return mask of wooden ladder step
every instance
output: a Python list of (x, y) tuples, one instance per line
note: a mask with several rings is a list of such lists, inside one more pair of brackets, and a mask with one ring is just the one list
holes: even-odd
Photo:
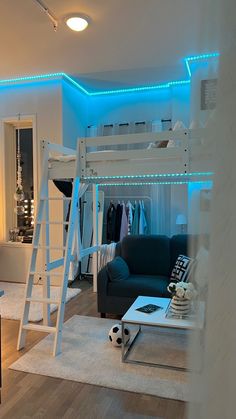
[(53, 271), (46, 271), (48, 272), (44, 271), (40, 272), (41, 271), (33, 271), (28, 274), (30, 275), (37, 275), (47, 277), (52, 276), (56, 276), (60, 277), (63, 276), (63, 272), (61, 273), (53, 273)]
[(30, 302), (36, 302), (41, 303), (54, 304), (58, 305), (62, 302), (59, 300), (51, 299), (51, 298), (35, 297), (29, 297), (25, 299), (27, 300), (25, 301)]
[(34, 224), (43, 225), (69, 225), (69, 222), (56, 221), (52, 222), (48, 221), (38, 221)]
[(72, 198), (68, 197), (41, 197), (40, 200), (45, 201), (71, 201)]
[(42, 332), (47, 333), (56, 333), (56, 327), (42, 325), (30, 323), (24, 325), (21, 327), (25, 330), (29, 330)]
[(42, 250), (46, 249), (53, 250), (64, 250), (67, 248), (64, 246), (49, 246), (43, 245), (39, 245), (37, 246), (33, 246), (34, 249)]

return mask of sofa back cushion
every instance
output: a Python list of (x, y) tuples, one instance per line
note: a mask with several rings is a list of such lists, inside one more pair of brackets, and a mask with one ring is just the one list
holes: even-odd
[(126, 236), (122, 241), (117, 250), (128, 265), (131, 274), (161, 275), (168, 276), (170, 268), (170, 240), (167, 236), (155, 235), (140, 235), (136, 236)]

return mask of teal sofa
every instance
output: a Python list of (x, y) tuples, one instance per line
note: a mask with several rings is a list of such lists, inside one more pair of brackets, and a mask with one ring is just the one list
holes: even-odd
[(196, 243), (196, 236), (182, 235), (176, 235), (170, 238), (166, 236), (156, 235), (140, 235), (136, 236), (127, 236), (120, 242), (116, 245), (116, 256), (120, 256), (127, 263), (129, 270), (129, 275), (126, 279), (117, 281), (112, 281), (109, 275), (107, 266), (103, 267), (98, 274), (97, 307), (101, 317), (105, 317), (106, 313), (122, 315), (127, 311), (130, 306), (139, 295), (161, 297), (170, 297), (167, 288), (170, 281), (170, 275), (176, 260), (180, 254), (189, 255), (188, 246), (188, 242), (190, 238)]

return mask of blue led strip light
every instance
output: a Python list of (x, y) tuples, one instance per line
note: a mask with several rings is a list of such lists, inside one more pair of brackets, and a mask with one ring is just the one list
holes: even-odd
[(6, 84), (22, 82), (29, 81), (41, 80), (43, 79), (63, 77), (64, 75), (64, 73), (59, 72), (57, 73), (53, 73), (45, 74), (30, 76), (19, 77), (10, 79), (4, 79), (0, 80), (0, 84)]
[(212, 185), (212, 181), (194, 181), (188, 180), (190, 181), (178, 181), (170, 182), (172, 181), (166, 182), (140, 182), (118, 183), (101, 183), (98, 185), (99, 187), (112, 186), (125, 186), (123, 187), (131, 186), (135, 186), (154, 185), (177, 185), (196, 184), (201, 184), (203, 183), (211, 186)]
[(183, 173), (155, 174), (135, 175), (131, 175), (103, 176), (86, 176), (82, 178), (85, 180), (91, 180), (114, 179), (129, 179), (156, 178), (184, 177), (205, 176), (211, 176), (215, 174), (212, 172), (194, 172), (192, 173)]
[(19, 77), (10, 79), (4, 79), (0, 80), (0, 85), (5, 85), (13, 83), (13, 84), (17, 83), (35, 81), (40, 81), (48, 79), (60, 78), (64, 78), (80, 90), (87, 95), (91, 94), (82, 86), (69, 76), (65, 73), (61, 72), (56, 72), (58, 73), (51, 73), (38, 75), (30, 76)]
[(188, 85), (191, 80), (191, 74), (190, 63), (195, 61), (206, 60), (219, 57), (221, 55), (217, 52), (213, 52), (213, 53), (191, 56), (184, 58), (184, 63), (185, 63), (188, 75), (188, 78), (184, 80), (177, 80), (159, 84), (128, 88), (107, 90), (103, 91), (99, 91), (93, 92), (87, 90), (80, 84), (67, 74), (63, 72), (59, 72), (44, 74), (28, 76), (18, 77), (10, 79), (4, 79), (0, 80), (0, 85), (8, 85), (12, 83), (15, 84), (24, 82), (37, 81), (42, 81), (48, 79), (59, 78), (63, 78), (80, 90), (80, 91), (89, 96), (94, 96), (114, 94), (135, 93), (137, 92), (152, 91), (160, 89), (166, 89), (170, 88), (174, 86), (183, 85)]
[(131, 93), (146, 91), (148, 91), (160, 89), (166, 89), (176, 85), (182, 85), (189, 84), (191, 80), (182, 80), (178, 81), (174, 81), (156, 85), (150, 86), (150, 85), (139, 87), (120, 89), (103, 91), (91, 92), (89, 94), (90, 96), (94, 96), (112, 94)]
[(189, 78), (191, 79), (192, 73), (191, 75), (190, 63), (196, 61), (207, 60), (212, 58), (216, 58), (220, 56), (220, 53), (216, 52), (212, 53), (193, 56), (186, 57), (184, 60), (187, 70)]
[(87, 95), (89, 95), (90, 97), (91, 93), (90, 93), (83, 87), (73, 79), (65, 73), (62, 74), (65, 79), (71, 83), (80, 90)]

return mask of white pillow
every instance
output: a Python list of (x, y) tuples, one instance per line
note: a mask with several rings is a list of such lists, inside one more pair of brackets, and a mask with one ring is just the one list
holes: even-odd
[(206, 286), (208, 281), (208, 272), (209, 258), (209, 254), (208, 250), (204, 247), (200, 247), (196, 256), (196, 265), (194, 278), (198, 288), (203, 290)]

